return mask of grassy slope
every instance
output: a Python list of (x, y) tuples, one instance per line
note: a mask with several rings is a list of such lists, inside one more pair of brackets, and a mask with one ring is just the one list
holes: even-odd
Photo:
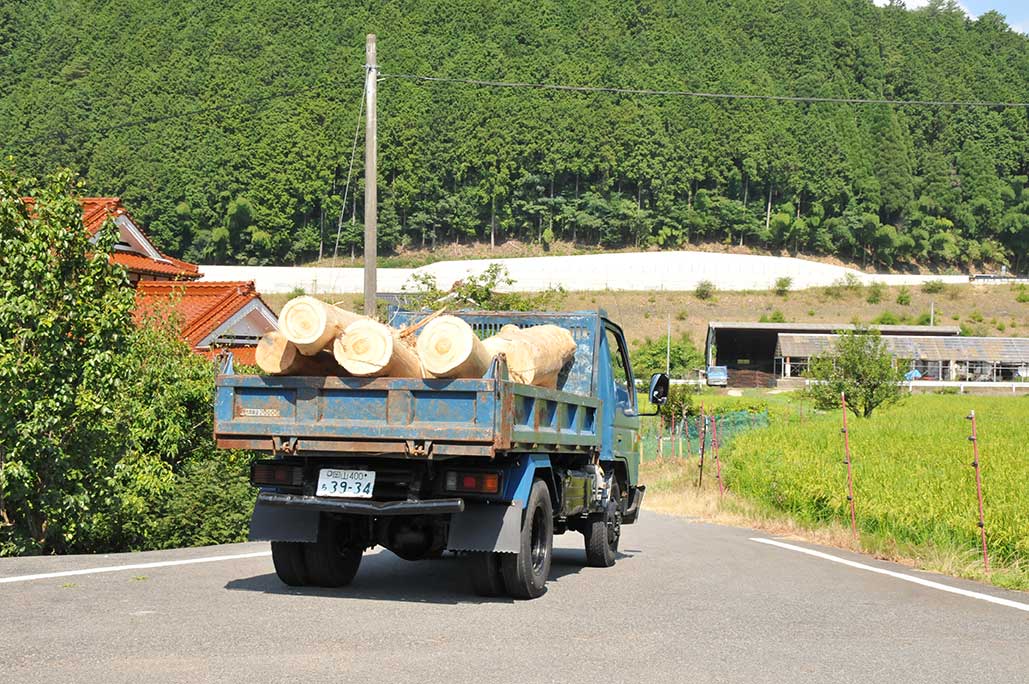
[[(736, 292), (718, 292), (712, 300), (700, 300), (691, 292), (569, 292), (560, 305), (565, 310), (602, 308), (624, 328), (631, 347), (649, 338), (664, 337), (667, 321), (670, 317), (673, 335), (688, 334), (697, 346), (703, 346), (708, 322), (714, 320), (739, 320), (754, 321), (778, 311), (790, 322), (869, 322), (886, 311), (913, 321), (923, 313), (928, 314), (931, 302), (935, 301), (938, 325), (965, 325), (971, 334), (986, 336), (992, 335), (1029, 336), (1029, 302), (1017, 302), (1019, 290), (1005, 285), (970, 285), (947, 286), (942, 293), (928, 294), (917, 287), (908, 288), (911, 300), (907, 306), (895, 303), (901, 288), (883, 288), (881, 302), (873, 304), (868, 302), (869, 288), (848, 289), (814, 288), (789, 293), (785, 298), (768, 291)], [(317, 295), (322, 299), (360, 310), (361, 295), (331, 295)], [(292, 295), (273, 294), (262, 297), (277, 312)]]
[(978, 415), (988, 537), (995, 584), (1029, 590), (1029, 513), (1022, 496), (1029, 487), (1025, 426), (1029, 405), (1027, 398), (915, 395), (900, 406), (879, 413), (867, 420), (853, 420), (851, 426), (856, 501), (860, 541), (850, 539), (839, 415), (775, 410), (772, 427), (739, 436), (724, 453), (725, 478), (731, 492), (720, 501), (713, 480), (706, 477), (704, 490), (695, 489), (696, 464), (669, 460), (645, 463), (641, 475), (650, 488), (649, 507), (732, 524), (744, 524), (908, 562), (919, 567), (984, 580), (978, 548), (977, 505), (968, 422), (964, 418), (972, 408)]

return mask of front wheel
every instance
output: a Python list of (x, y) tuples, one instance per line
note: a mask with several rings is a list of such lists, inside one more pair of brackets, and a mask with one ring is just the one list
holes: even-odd
[(552, 560), (553, 538), (553, 509), (547, 485), (541, 480), (536, 480), (532, 486), (523, 518), (520, 539), (520, 548), (517, 554), (501, 554), (501, 568), (504, 584), (510, 597), (521, 599), (532, 599), (541, 596), (545, 591)]
[(618, 483), (612, 480), (609, 501), (604, 512), (589, 515), (584, 530), (585, 545), (587, 565), (591, 567), (610, 567), (615, 564), (620, 537), (622, 513), (622, 505)]

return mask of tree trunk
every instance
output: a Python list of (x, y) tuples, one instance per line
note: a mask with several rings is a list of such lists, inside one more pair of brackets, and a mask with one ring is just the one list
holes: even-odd
[(333, 352), (336, 361), (350, 374), (361, 377), (399, 377), (418, 378), (422, 377), (421, 366), (417, 355), (399, 335), (397, 331), (381, 323), (367, 319), (360, 319), (348, 325), (343, 334), (334, 339)]
[(283, 307), (278, 320), (280, 332), (304, 355), (312, 356), (330, 346), (335, 338), (351, 323), (361, 318), (358, 314), (339, 308), (310, 296), (302, 296), (291, 300)]
[(769, 180), (768, 195), (766, 210), (766, 216), (765, 227), (766, 235), (770, 227), (770, 217), (772, 202), (773, 183)]

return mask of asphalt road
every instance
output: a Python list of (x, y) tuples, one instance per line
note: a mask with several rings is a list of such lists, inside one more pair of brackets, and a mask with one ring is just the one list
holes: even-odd
[[(580, 535), (561, 536), (547, 594), (536, 601), (482, 600), (470, 594), (458, 557), (409, 564), (384, 551), (367, 556), (353, 587), (341, 590), (289, 590), (277, 581), (268, 556), (12, 582), (3, 579), (40, 573), (267, 552), (267, 544), (251, 544), (126, 555), (0, 559), (0, 680), (7, 682), (380, 682), (794, 682), (1017, 682), (1029, 678), (1029, 612), (919, 585), (750, 539), (767, 536), (753, 531), (702, 524), (646, 513), (640, 524), (624, 529), (621, 558), (613, 569), (585, 568)], [(1027, 604), (1029, 595), (936, 576), (824, 548), (825, 553)]]

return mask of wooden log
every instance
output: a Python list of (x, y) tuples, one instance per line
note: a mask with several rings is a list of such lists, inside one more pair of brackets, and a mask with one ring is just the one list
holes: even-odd
[(513, 325), (505, 325), (498, 334), (483, 341), (484, 345), (492, 356), (502, 352), (506, 356), (510, 379), (516, 382), (550, 388), (556, 388), (558, 375), (562, 369), (574, 356), (576, 345), (570, 332), (559, 326), (548, 324), (521, 329)]
[(330, 353), (322, 352), (314, 356), (307, 356), (300, 354), (295, 344), (286, 339), (284, 335), (278, 331), (271, 331), (261, 338), (255, 351), (256, 363), (266, 374), (284, 376), (295, 375), (328, 376), (339, 376), (345, 373)]
[(350, 324), (363, 317), (355, 313), (345, 310), (309, 296), (301, 296), (288, 301), (280, 313), (278, 321), (279, 329), (289, 341), (296, 345), (299, 352), (304, 355), (312, 356), (331, 346), (336, 337)]
[(355, 376), (366, 377), (407, 377), (418, 378), (422, 377), (421, 366), (417, 354), (400, 336), (399, 332), (385, 325), (369, 319), (360, 319), (347, 326), (343, 334), (336, 338), (333, 345), (333, 354), (336, 360), (346, 371)]
[(416, 345), (417, 353), (426, 377), (447, 378), (465, 377), (469, 378), (482, 377), (488, 368), (493, 357), (485, 348), (468, 323), (455, 316), (444, 315), (436, 318), (427, 323), (418, 338)]

